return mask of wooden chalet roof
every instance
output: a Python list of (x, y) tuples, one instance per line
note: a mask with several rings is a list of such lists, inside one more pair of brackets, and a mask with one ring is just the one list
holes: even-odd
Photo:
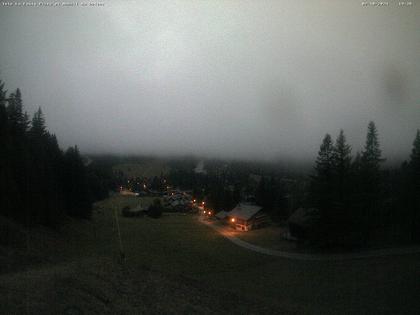
[(228, 211), (228, 215), (237, 218), (244, 220), (248, 220), (258, 213), (262, 208), (263, 207), (251, 204), (244, 203), (240, 203), (233, 209), (229, 212)]

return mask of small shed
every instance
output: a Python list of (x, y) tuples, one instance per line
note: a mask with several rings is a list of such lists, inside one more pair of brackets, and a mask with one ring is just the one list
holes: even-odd
[(257, 205), (246, 203), (240, 203), (233, 209), (227, 214), (229, 218), (229, 222), (234, 226), (236, 230), (247, 231), (258, 228), (267, 223), (267, 215), (262, 212), (262, 207)]

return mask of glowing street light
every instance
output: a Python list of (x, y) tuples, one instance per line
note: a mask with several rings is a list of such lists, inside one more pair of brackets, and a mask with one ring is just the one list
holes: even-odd
[(231, 218), (231, 222), (235, 222), (235, 218)]

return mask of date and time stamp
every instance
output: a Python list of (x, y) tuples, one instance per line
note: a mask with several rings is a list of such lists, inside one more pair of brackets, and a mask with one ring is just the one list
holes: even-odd
[[(79, 2), (69, 1), (0, 1), (0, 7), (101, 7), (105, 6), (105, 2), (97, 1), (83, 1)], [(363, 1), (359, 4), (364, 7), (410, 7), (414, 5), (414, 1)]]
[(83, 1), (79, 2), (67, 1), (0, 1), (0, 7), (104, 7), (106, 2), (96, 1)]
[(411, 1), (367, 1), (362, 1), (361, 4), (364, 7), (386, 7), (391, 6), (404, 7), (408, 7), (413, 6), (413, 2)]

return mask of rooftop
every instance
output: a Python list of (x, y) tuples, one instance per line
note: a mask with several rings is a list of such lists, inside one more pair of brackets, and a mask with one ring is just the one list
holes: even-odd
[(233, 209), (227, 215), (232, 216), (240, 219), (247, 220), (248, 220), (262, 209), (262, 207), (257, 205), (245, 203), (240, 203)]

